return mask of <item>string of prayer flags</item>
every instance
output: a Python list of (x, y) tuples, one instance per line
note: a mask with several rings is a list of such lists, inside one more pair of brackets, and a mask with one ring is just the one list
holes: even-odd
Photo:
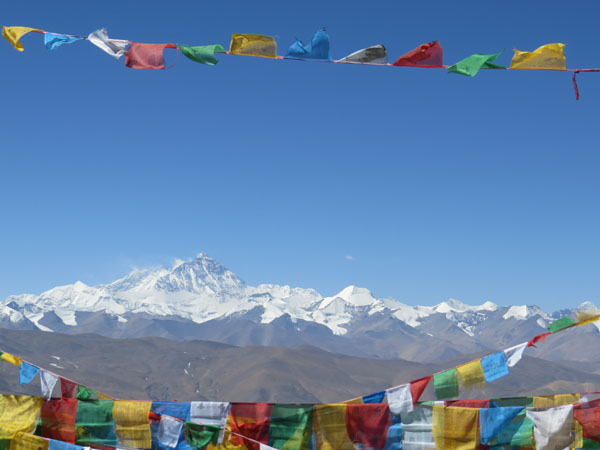
[(582, 313), (576, 313), (577, 323), (574, 325), (578, 326), (581, 326), (589, 324), (597, 321), (600, 320), (600, 315), (596, 311), (593, 315)]
[(6, 352), (4, 352), (0, 355), (0, 359), (18, 367), (21, 365), (22, 361), (20, 357), (11, 354)]
[(481, 364), (486, 382), (491, 382), (495, 380), (504, 376), (508, 375), (509, 371), (506, 357), (505, 352), (502, 351), (485, 357), (481, 359)]
[(23, 36), (31, 32), (43, 33), (43, 31), (38, 29), (28, 27), (16, 26), (12, 26), (8, 27), (4, 26), (2, 29), (2, 34), (5, 39), (9, 41), (14, 48), (19, 51), (24, 51), (24, 48), (20, 41)]
[(457, 367), (457, 373), (460, 378), (463, 385), (467, 386), (485, 383), (485, 377), (482, 366), (481, 360), (474, 360), (472, 361)]
[(225, 49), (220, 45), (216, 45), (198, 46), (189, 46), (181, 45), (179, 48), (184, 55), (188, 58), (194, 61), (204, 64), (210, 65), (214, 65), (219, 62), (214, 55), (216, 53), (225, 53)]
[(514, 55), (511, 62), (510, 69), (545, 69), (566, 70), (566, 59), (564, 55), (564, 50), (565, 44), (559, 43), (545, 44), (532, 52), (525, 52), (514, 49)]
[(225, 427), (227, 423), (230, 407), (231, 406), (229, 402), (213, 402), (197, 401), (191, 403), (189, 413), (189, 420), (196, 423), (219, 426), (221, 428), (221, 432), (219, 436), (219, 442), (223, 441)]
[(530, 347), (535, 347), (535, 345), (536, 343), (545, 341), (547, 337), (551, 334), (550, 332), (546, 332), (536, 336), (529, 341), (528, 340), (527, 346)]
[(204, 449), (208, 444), (216, 445), (218, 439), (220, 428), (212, 425), (203, 425), (190, 422), (186, 422), (184, 426), (184, 433), (186, 442), (190, 445), (199, 449)]
[(23, 385), (24, 384), (29, 384), (39, 372), (39, 368), (28, 363), (23, 361), (20, 366), (19, 375), (19, 384)]
[(65, 35), (46, 32), (44, 35), (44, 44), (48, 50), (54, 50), (64, 44), (70, 44), (79, 40), (83, 39), (82, 37)]
[(432, 42), (426, 43), (407, 53), (396, 60), (392, 65), (397, 66), (437, 67), (443, 67), (443, 49), (438, 40)]
[(568, 448), (572, 441), (571, 432), (573, 428), (573, 405), (567, 405), (543, 410), (526, 410), (526, 416), (534, 423), (534, 432), (535, 446), (536, 450), (551, 450)]
[(554, 333), (556, 332), (575, 325), (575, 323), (570, 317), (566, 316), (565, 316), (551, 323), (549, 327), (547, 328), (550, 333)]
[(500, 53), (494, 54), (474, 54), (447, 68), (449, 73), (455, 73), (473, 77), (478, 73), (481, 68), (490, 69), (506, 69), (506, 67), (495, 64), (491, 62), (496, 60)]
[(412, 411), (414, 407), (417, 403), (433, 376), (434, 375), (430, 375), (411, 382), (411, 383), (391, 388), (386, 391), (387, 399), (393, 414), (400, 414)]
[(305, 46), (302, 41), (298, 39), (296, 41), (287, 51), (286, 58), (312, 59), (313, 60), (323, 60), (327, 61), (331, 60), (330, 51), (330, 41), (329, 36), (326, 31), (323, 29), (316, 32), (313, 36), (310, 43)]
[(442, 372), (438, 373), (433, 376), (434, 388), (436, 396), (439, 400), (455, 397), (459, 395), (459, 391), (457, 377), (457, 368), (453, 368)]
[(586, 408), (581, 406), (574, 408), (573, 413), (574, 417), (577, 422), (583, 429), (583, 436), (600, 442), (600, 407), (588, 407)]
[(40, 376), (41, 392), (43, 397), (47, 399), (51, 398), (53, 390), (59, 379), (59, 377), (50, 372), (43, 370), (40, 371)]
[(0, 395), (0, 439), (11, 439), (19, 432), (23, 432), (30, 433), (34, 431), (37, 421), (38, 414), (42, 406), (43, 399), (36, 397), (12, 395)]
[(177, 447), (184, 424), (183, 421), (167, 415), (163, 415), (162, 414), (158, 431), (158, 440), (160, 444), (166, 447), (174, 448)]
[(113, 404), (112, 414), (115, 426), (115, 431), (120, 446), (139, 449), (150, 449), (152, 446), (152, 439), (149, 421), (149, 416), (152, 402), (136, 401), (118, 401)]
[(338, 62), (351, 63), (356, 63), (383, 64), (387, 64), (387, 53), (386, 49), (383, 45), (379, 44), (367, 48), (356, 51), (339, 60)]
[(126, 49), (129, 44), (128, 41), (121, 40), (109, 39), (106, 29), (99, 29), (89, 34), (87, 40), (108, 54), (116, 59), (118, 59), (125, 54)]
[(240, 34), (234, 33), (231, 40), (229, 53), (242, 55), (277, 58), (277, 45), (274, 37), (255, 34)]
[(433, 405), (433, 435), (435, 444), (437, 449), (453, 450), (474, 449), (477, 447), (479, 417), (479, 409), (475, 408), (464, 408), (450, 407), (439, 405)]

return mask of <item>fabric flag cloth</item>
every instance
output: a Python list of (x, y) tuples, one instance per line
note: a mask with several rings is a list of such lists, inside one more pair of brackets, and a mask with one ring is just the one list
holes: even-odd
[(459, 391), (457, 377), (457, 368), (453, 368), (446, 371), (433, 375), (434, 387), (436, 397), (440, 400), (448, 398), (455, 397), (459, 395)]
[(82, 385), (78, 385), (77, 388), (76, 398), (82, 400), (86, 400), (90, 399), (96, 395), (97, 395), (97, 391), (95, 391), (95, 390)]
[(473, 408), (463, 408), (449, 407), (438, 405), (433, 405), (433, 435), (435, 444), (437, 449), (448, 450), (474, 450), (477, 446), (479, 414), (479, 409)]
[(559, 43), (545, 44), (532, 52), (524, 52), (514, 49), (514, 55), (511, 62), (510, 69), (549, 69), (566, 70), (566, 59), (563, 53), (564, 51), (565, 44)]
[[(517, 416), (498, 432), (495, 437), (493, 437), (489, 445), (496, 447), (504, 446), (523, 447), (527, 447), (532, 446), (533, 423), (528, 417), (527, 419), (525, 408)], [(519, 403), (518, 399), (506, 399), (509, 400), (505, 402), (501, 400), (490, 402), (494, 404), (503, 403), (511, 403), (511, 407), (513, 403)], [(529, 399), (524, 397), (520, 403), (526, 403)], [(517, 405), (521, 407), (526, 405)]]
[(11, 441), (9, 446), (9, 450), (48, 450), (49, 446), (48, 440), (42, 438), (28, 433), (22, 432), (18, 432), (15, 436)]
[(112, 414), (115, 425), (115, 430), (118, 440), (120, 446), (139, 449), (150, 449), (152, 446), (152, 439), (149, 421), (149, 415), (152, 403), (148, 401), (126, 401), (120, 400), (114, 402)]
[(112, 56), (116, 59), (118, 59), (125, 54), (126, 48), (129, 42), (124, 40), (109, 39), (106, 29), (99, 29), (89, 34), (87, 39), (93, 44), (108, 54)]
[(499, 408), (483, 408), (479, 410), (480, 438), (482, 444), (486, 445), (520, 413), (524, 410), (524, 407), (501, 407)]
[(76, 398), (78, 387), (77, 383), (74, 382), (69, 380), (62, 377), (60, 377), (61, 389), (61, 395), (62, 397), (71, 398)]
[(529, 341), (528, 340), (527, 346), (531, 347), (532, 345), (534, 348), (536, 343), (545, 341), (548, 336), (553, 333), (548, 332), (536, 336)]
[(407, 53), (396, 60), (392, 65), (397, 66), (443, 67), (443, 48), (437, 40), (432, 42), (426, 43)]
[(192, 422), (186, 422), (184, 426), (184, 433), (187, 443), (199, 449), (204, 449), (208, 444), (217, 445), (220, 428), (212, 425), (203, 425)]
[(30, 364), (26, 362), (22, 362), (20, 366), (19, 377), (19, 384), (23, 385), (24, 384), (29, 384), (39, 372), (40, 370), (39, 368)]
[(22, 361), (20, 357), (5, 352), (1, 354), (0, 359), (18, 367), (21, 365)]
[(390, 410), (394, 415), (403, 414), (413, 411), (413, 400), (410, 388), (410, 384), (405, 384), (387, 390), (387, 398)]
[(378, 391), (380, 392), (373, 393), (362, 397), (362, 402), (365, 403), (382, 403), (385, 397), (386, 393), (386, 391)]
[(386, 49), (383, 45), (379, 44), (367, 48), (356, 51), (337, 61), (337, 62), (354, 63), (387, 64), (387, 53)]
[(600, 442), (600, 407), (587, 408), (579, 407), (573, 410), (575, 420), (583, 427), (583, 436), (586, 438), (593, 439)]
[(558, 394), (560, 395), (538, 396), (533, 396), (533, 408), (539, 408), (555, 406), (568, 405), (580, 403), (581, 399), (580, 394)]
[(233, 33), (229, 52), (233, 54), (277, 58), (277, 47), (275, 39), (269, 36), (253, 34), (241, 34)]
[(352, 449), (354, 446), (348, 435), (346, 423), (346, 410), (349, 405), (343, 404), (330, 404), (326, 405), (314, 405), (314, 428), (316, 448), (321, 449)]
[[(157, 414), (163, 416), (168, 416), (180, 419), (182, 423), (190, 420), (190, 402), (152, 402), (151, 413)], [(151, 428), (154, 438), (154, 442), (156, 442), (156, 450), (164, 450), (170, 448), (158, 443), (158, 438), (160, 423), (161, 422), (151, 421)], [(193, 448), (183, 439), (183, 435), (180, 434), (179, 439), (176, 446), (177, 450), (190, 450)]]
[(597, 321), (600, 320), (600, 315), (596, 314), (592, 315), (587, 315), (586, 319), (584, 313), (576, 313), (577, 321), (576, 326), (581, 326), (589, 324)]
[[(389, 406), (388, 404), (351, 404), (346, 406), (346, 427), (349, 438), (354, 443), (356, 448), (371, 449), (379, 449), (383, 450), (385, 448), (389, 425), (392, 421)], [(303, 449), (308, 447), (299, 447)]]
[(35, 397), (12, 395), (0, 395), (0, 439), (12, 439), (16, 433), (21, 432), (30, 433), (34, 431), (36, 425), (38, 414), (43, 403), (43, 398)]
[(459, 376), (463, 385), (467, 386), (485, 383), (485, 378), (483, 370), (481, 363), (481, 360), (475, 360), (462, 365), (456, 368), (458, 376)]
[(474, 54), (449, 67), (448, 72), (460, 74), (473, 77), (478, 73), (480, 69), (506, 69), (506, 67), (495, 64), (491, 62), (496, 60), (500, 53), (494, 54)]
[(173, 448), (177, 447), (183, 428), (184, 422), (176, 418), (166, 415), (162, 415), (161, 418), (158, 433), (158, 440), (160, 444), (164, 446)]
[(410, 389), (413, 401), (413, 405), (416, 405), (429, 383), (433, 377), (433, 374), (413, 381), (410, 384)]
[(178, 47), (184, 55), (188, 58), (194, 61), (204, 64), (210, 65), (214, 65), (219, 62), (214, 55), (216, 53), (225, 53), (225, 49), (221, 45), (217, 45), (197, 46), (188, 46), (182, 45)]
[(509, 370), (505, 353), (501, 351), (491, 355), (485, 357), (481, 359), (481, 364), (486, 382), (490, 382), (509, 374)]
[(540, 410), (527, 410), (526, 415), (534, 423), (534, 432), (535, 446), (536, 450), (562, 450), (570, 446), (572, 439), (571, 432), (573, 428), (573, 405), (565, 405), (548, 409)]
[(16, 26), (8, 27), (4, 26), (2, 29), (2, 34), (13, 46), (16, 50), (20, 51), (24, 51), (24, 48), (20, 41), (23, 36), (30, 32), (34, 32), (43, 33), (43, 31), (38, 29), (27, 27)]
[(45, 402), (41, 409), (41, 418), (42, 422), (41, 429), (41, 433), (44, 437), (61, 441), (73, 444), (76, 442), (76, 423), (78, 400), (71, 398), (54, 398)]
[(81, 37), (73, 36), (51, 33), (45, 32), (44, 37), (44, 44), (48, 50), (54, 50), (64, 44), (70, 44), (79, 40), (84, 39)]
[(462, 407), (471, 408), (488, 408), (490, 403), (489, 399), (469, 399), (467, 400), (450, 400), (443, 402), (446, 406)]
[(96, 446), (100, 445), (111, 446), (113, 447), (117, 445), (117, 437), (115, 431), (115, 424), (113, 418), (113, 401), (105, 400), (89, 400), (78, 402), (76, 416), (76, 443), (82, 445), (92, 445)]
[(84, 450), (84, 448), (80, 446), (59, 441), (55, 440), (50, 440), (49, 443), (49, 450)]
[(293, 58), (317, 60), (322, 60), (327, 61), (331, 60), (330, 51), (330, 43), (329, 36), (326, 31), (323, 29), (316, 32), (313, 36), (310, 43), (308, 45), (304, 45), (298, 38), (295, 43), (289, 48), (286, 54), (286, 58)]
[(234, 445), (244, 445), (250, 450), (258, 450), (258, 443), (268, 444), (269, 440), (269, 430), (271, 413), (273, 404), (264, 403), (232, 403), (230, 409), (230, 413), (228, 419), (228, 424), (229, 430), (242, 436), (252, 439), (253, 441), (236, 436), (231, 439)]
[(126, 66), (135, 69), (165, 69), (164, 50), (167, 49), (177, 49), (178, 47), (172, 44), (144, 44), (131, 42), (130, 45), (125, 54), (126, 58)]
[(432, 431), (432, 408), (427, 406), (420, 405), (416, 405), (412, 412), (400, 416), (402, 425), (403, 437), (402, 450), (411, 450), (436, 449)]
[(549, 327), (547, 328), (550, 333), (554, 333), (556, 332), (575, 325), (575, 322), (569, 317), (563, 317), (551, 323)]
[(218, 442), (221, 443), (224, 437), (225, 427), (227, 423), (228, 414), (230, 409), (230, 403), (226, 402), (202, 402), (191, 402), (190, 407), (190, 421), (203, 424), (219, 426), (221, 429)]
[(509, 348), (504, 350), (505, 358), (506, 356), (507, 366), (510, 368), (515, 366), (521, 359), (523, 355), (524, 350), (528, 345), (528, 341)]
[(41, 392), (43, 397), (47, 399), (51, 398), (54, 388), (59, 379), (59, 377), (49, 372), (42, 369), (40, 372), (40, 376)]
[(312, 405), (296, 405), (274, 404), (271, 413), (268, 445), (280, 449), (297, 449), (310, 448), (312, 438), (313, 418), (313, 409)]

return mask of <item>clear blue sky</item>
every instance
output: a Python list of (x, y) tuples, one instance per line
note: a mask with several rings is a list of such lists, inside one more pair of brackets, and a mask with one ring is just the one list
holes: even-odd
[[(19, 53), (2, 39), (2, 83), (0, 185), (0, 298), (19, 293), (34, 293), (79, 280), (91, 285), (112, 281), (132, 269), (189, 258), (204, 250), (252, 284), (267, 282), (314, 288), (329, 296), (351, 283), (368, 288), (378, 297), (391, 296), (411, 304), (432, 304), (453, 297), (469, 303), (536, 304), (548, 309), (573, 306), (586, 299), (600, 303), (600, 240), (598, 112), (600, 105), (600, 74), (580, 74), (581, 101), (575, 102), (569, 73), (489, 70), (472, 79), (438, 70), (368, 67), (224, 56), (216, 67), (203, 66), (180, 56), (174, 69), (163, 71), (133, 71), (85, 41), (47, 51), (39, 34), (24, 37), (25, 52)], [(199, 45), (220, 43), (227, 47), (232, 32), (276, 35), (281, 55), (297, 37), (307, 41), (319, 27), (328, 27), (334, 59), (378, 42), (386, 46), (392, 60), (426, 41), (441, 40), (449, 65), (473, 53), (492, 53), (506, 49), (497, 62), (509, 65), (513, 49), (530, 50), (550, 42), (566, 43), (567, 67), (600, 67), (597, 26), (600, 4), (595, 0), (576, 2), (470, 1), (364, 1), (244, 2), (119, 1), (89, 2), (70, 0), (60, 2), (1, 2), (0, 23), (82, 35), (104, 26), (112, 37), (142, 42)]]

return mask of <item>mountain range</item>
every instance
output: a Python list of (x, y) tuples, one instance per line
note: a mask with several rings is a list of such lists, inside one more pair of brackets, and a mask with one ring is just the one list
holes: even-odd
[[(556, 318), (575, 313), (575, 309), (596, 309), (589, 301), (574, 309), (546, 312), (534, 305), (499, 306), (489, 301), (473, 307), (453, 299), (431, 306), (412, 306), (391, 298), (377, 299), (367, 289), (349, 285), (334, 296), (324, 297), (315, 290), (270, 284), (249, 286), (237, 275), (209, 256), (202, 253), (192, 260), (178, 262), (172, 266), (137, 270), (109, 284), (90, 286), (78, 281), (70, 285), (56, 287), (38, 295), (29, 294), (11, 295), (0, 304), (0, 328), (19, 330), (37, 330), (69, 334), (93, 333), (114, 338), (159, 337), (183, 341), (199, 339), (240, 346), (318, 347), (324, 350), (357, 357), (382, 358), (398, 358), (418, 362), (437, 362), (465, 355), (505, 348), (527, 340), (540, 333)], [(541, 345), (534, 356), (567, 363), (585, 371), (600, 373), (600, 358), (588, 349), (600, 343), (600, 325), (596, 323), (551, 336), (552, 345)]]

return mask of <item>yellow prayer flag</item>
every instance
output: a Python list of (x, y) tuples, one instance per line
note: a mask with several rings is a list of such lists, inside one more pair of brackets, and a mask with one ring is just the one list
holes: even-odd
[(21, 432), (30, 433), (34, 431), (37, 421), (39, 412), (43, 403), (43, 399), (38, 397), (11, 395), (0, 395), (0, 439), (12, 439), (16, 433)]
[(595, 322), (600, 320), (600, 313), (596, 310), (591, 311), (580, 311), (575, 313), (576, 321), (576, 326), (580, 326)]
[(15, 435), (15, 437), (10, 441), (9, 445), (8, 450), (48, 450), (49, 446), (49, 441), (40, 437), (27, 433), (20, 432)]
[(583, 448), (583, 428), (581, 424), (576, 420), (573, 420), (573, 441), (571, 445), (571, 449), (572, 448), (578, 449)]
[(41, 30), (28, 27), (15, 26), (9, 27), (4, 26), (2, 30), (2, 35), (14, 46), (16, 50), (20, 51), (24, 51), (24, 48), (20, 41), (21, 38), (26, 34), (30, 32), (38, 32), (43, 33), (43, 31)]
[(348, 404), (363, 404), (363, 400), (362, 397), (357, 397), (357, 398), (349, 400), (342, 402), (342, 403), (347, 405)]
[(551, 44), (547, 44), (538, 48), (532, 52), (524, 52), (514, 49), (514, 54), (510, 68), (513, 69), (553, 69), (566, 70), (566, 59), (563, 53), (565, 44), (559, 43), (553, 43)]
[(132, 401), (126, 401), (116, 400), (113, 406), (113, 416), (117, 438), (120, 446), (141, 449), (150, 449), (152, 446), (152, 440), (151, 431), (149, 423), (149, 415), (152, 402)]
[(324, 404), (322, 405), (314, 405), (314, 412), (313, 423), (316, 441), (316, 448), (319, 450), (354, 450), (355, 446), (350, 439), (347, 432), (346, 421), (346, 404)]
[(533, 396), (533, 407), (536, 408), (566, 405), (580, 403), (580, 394), (559, 394), (561, 395), (538, 396)]
[(277, 47), (275, 39), (273, 37), (253, 34), (241, 34), (233, 33), (230, 45), (230, 53), (274, 58), (277, 57)]
[(13, 355), (9, 353), (3, 353), (0, 357), (0, 359), (16, 366), (20, 366), (22, 362), (21, 358), (17, 356)]
[(457, 372), (462, 382), (465, 386), (476, 384), (480, 384), (485, 383), (485, 378), (483, 370), (481, 363), (481, 360), (475, 360), (470, 362), (463, 365), (457, 367)]
[(107, 395), (100, 392), (97, 392), (98, 399), (101, 400), (114, 400), (116, 399), (112, 397)]
[(436, 448), (440, 450), (472, 450), (476, 448), (478, 444), (478, 435), (479, 409), (475, 408), (468, 408), (448, 407), (440, 405), (433, 405), (433, 411), (432, 430)]

